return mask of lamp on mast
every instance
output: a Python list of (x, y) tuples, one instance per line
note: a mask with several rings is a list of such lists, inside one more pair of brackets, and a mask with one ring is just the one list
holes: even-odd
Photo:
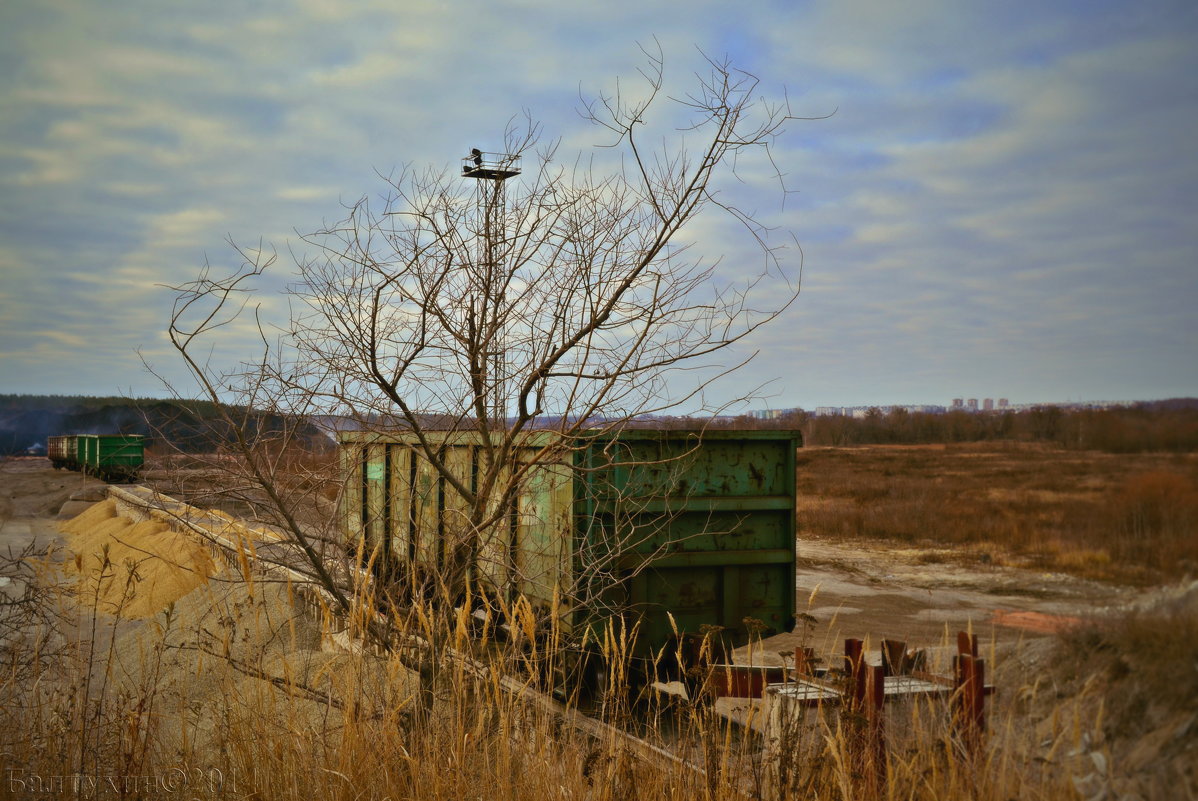
[(502, 242), (504, 238), (505, 202), (504, 184), (507, 179), (520, 174), (519, 155), (491, 153), (472, 147), (469, 154), (462, 159), (462, 176), (476, 180), (476, 202), (483, 225), (476, 258), (476, 265), (486, 294), (482, 324), (486, 330), (488, 350), (483, 359), (485, 373), (481, 384), (489, 396), (485, 405), (488, 415), (497, 425), (504, 425), (506, 421), (504, 314), (506, 280), (502, 275)]

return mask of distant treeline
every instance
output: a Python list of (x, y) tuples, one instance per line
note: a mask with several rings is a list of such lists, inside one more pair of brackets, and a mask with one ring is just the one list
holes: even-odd
[(1037, 407), (1027, 411), (983, 412), (910, 413), (900, 408), (887, 412), (872, 408), (864, 417), (818, 416), (799, 411), (769, 421), (746, 417), (720, 424), (724, 427), (799, 429), (807, 446), (843, 446), (881, 444), (926, 444), (1008, 440), (1044, 442), (1071, 449), (1126, 453), (1152, 451), (1181, 452), (1198, 451), (1198, 399), (1177, 399), (1146, 403), (1121, 408), (1072, 410), (1054, 406)]
[[(149, 447), (193, 453), (213, 451), (232, 438), (231, 432), (222, 430), (217, 406), (210, 402), (75, 396), (0, 395), (0, 455), (44, 450), (48, 436), (67, 434), (140, 434), (147, 437)], [(280, 430), (286, 422), (278, 415), (250, 413), (249, 420), (251, 430), (268, 431)], [(328, 438), (314, 427), (306, 427), (304, 436), (315, 441)], [(244, 408), (234, 411), (244, 416)]]
[[(807, 446), (844, 446), (886, 444), (927, 444), (990, 441), (1036, 441), (1073, 449), (1126, 453), (1152, 451), (1183, 452), (1198, 451), (1198, 399), (1186, 398), (1135, 404), (1130, 407), (1096, 410), (1044, 406), (1025, 411), (914, 413), (899, 408), (886, 412), (873, 408), (864, 417), (818, 416), (799, 410), (768, 421), (752, 417), (724, 418), (710, 424), (717, 428), (792, 429), (801, 431)], [(194, 453), (213, 451), (232, 435), (221, 430), (217, 406), (209, 402), (68, 396), (0, 395), (0, 454), (14, 454), (45, 446), (47, 436), (76, 433), (136, 433), (148, 436), (150, 446)], [(637, 421), (637, 427), (661, 428), (696, 427), (705, 422), (683, 418), (650, 418)], [(286, 422), (276, 414), (250, 413), (251, 429), (278, 431)], [(320, 448), (330, 444), (327, 436), (314, 426), (305, 426), (304, 437)]]

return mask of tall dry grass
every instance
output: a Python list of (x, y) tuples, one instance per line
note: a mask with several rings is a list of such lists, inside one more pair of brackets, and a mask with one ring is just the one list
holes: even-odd
[(991, 559), (1098, 578), (1143, 583), (1177, 579), (1198, 572), (1198, 459), (1193, 455), (1077, 453), (1038, 446), (1006, 444), (979, 444), (970, 446), (880, 447), (845, 449), (805, 449), (799, 454), (800, 536), (877, 539), (931, 546), (965, 546), (965, 551)]
[[(578, 697), (555, 707), (518, 690), (538, 685), (558, 654), (519, 635), (534, 630), (527, 603), (500, 606), (493, 625), (480, 631), (470, 617), (427, 604), (391, 615), (397, 649), (383, 655), (354, 645), (353, 630), (294, 611), (295, 588), (244, 574), (240, 580), (217, 577), (146, 621), (130, 621), (95, 604), (73, 606), (78, 625), (55, 632), (60, 657), (23, 678), (11, 672), (0, 683), (0, 748), (6, 773), (2, 792), (14, 797), (356, 799), (633, 799), (758, 798), (774, 799), (965, 798), (1068, 798), (1070, 782), (1053, 755), (1074, 748), (1087, 723), (1066, 720), (1048, 732), (1049, 744), (1029, 737), (1011, 705), (995, 712), (985, 744), (971, 753), (948, 725), (944, 703), (917, 703), (890, 713), (884, 775), (863, 761), (857, 722), (829, 707), (785, 731), (762, 732), (763, 712), (750, 713), (751, 728), (734, 725), (707, 705), (629, 689), (619, 677), (633, 674), (632, 665), (609, 671), (608, 695), (597, 707), (613, 728), (577, 727)], [(612, 632), (603, 645), (608, 659), (617, 660), (619, 632)], [(61, 604), (77, 598), (73, 590), (57, 597)], [(636, 731), (636, 744), (616, 731)]]
[[(365, 609), (346, 620), (308, 612), (295, 587), (243, 566), (223, 571), (142, 620), (125, 614), (143, 591), (137, 573), (100, 556), (94, 567), (101, 577), (83, 591), (112, 593), (105, 576), (119, 577), (124, 589), (106, 604), (82, 599), (70, 576), (44, 574), (36, 593), (53, 614), (34, 617), (5, 641), (0, 679), (0, 793), (13, 797), (271, 799), (696, 799), (1084, 799), (1123, 786), (1111, 759), (1138, 711), (1113, 707), (1100, 692), (1103, 682), (1144, 675), (1141, 712), (1152, 709), (1156, 691), (1192, 658), (1194, 615), (1187, 610), (1151, 615), (1069, 641), (1058, 668), (1016, 672), (991, 703), (988, 735), (973, 748), (951, 725), (946, 701), (919, 701), (888, 708), (881, 767), (868, 759), (861, 718), (832, 706), (769, 727), (766, 710), (748, 709), (741, 726), (702, 704), (631, 685), (639, 667), (626, 660), (628, 631), (608, 630), (599, 643), (609, 667), (602, 696), (590, 701), (571, 691), (553, 704), (528, 691), (567, 671), (569, 639), (540, 620), (526, 602), (493, 602), (485, 620), (430, 602), (393, 610), (386, 616), (395, 647), (380, 651), (357, 637), (368, 616)], [(1137, 526), (1155, 520), (1153, 498), (1173, 509), (1175, 484), (1151, 479), (1125, 500)], [(1162, 702), (1175, 709), (1194, 704), (1190, 685), (1174, 683)], [(358, 601), (374, 609), (380, 599), (364, 586)], [(579, 716), (596, 713), (609, 727), (591, 725)], [(1154, 659), (1115, 658), (1126, 652), (1150, 652)]]

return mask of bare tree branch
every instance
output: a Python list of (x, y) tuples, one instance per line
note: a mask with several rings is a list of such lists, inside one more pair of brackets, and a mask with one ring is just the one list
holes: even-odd
[[(255, 317), (262, 354), (233, 371), (220, 372), (202, 344), (248, 314), (251, 285), (276, 259), (262, 250), (238, 251), (245, 264), (227, 278), (212, 278), (207, 267), (196, 281), (179, 287), (168, 334), (207, 399), (225, 404), (224, 425), (244, 478), (271, 519), (300, 548), (317, 580), (348, 610), (350, 594), (315, 544), (337, 538), (338, 520), (315, 526), (297, 516), (282, 453), (302, 440), (298, 422), (273, 433), (256, 428), (255, 415), (268, 410), (293, 420), (330, 419), (365, 432), (405, 432), (452, 499), (454, 544), (438, 582), (452, 596), (463, 591), (472, 566), (510, 519), (523, 486), (545, 470), (573, 470), (570, 454), (646, 414), (667, 411), (702, 397), (710, 382), (740, 367), (751, 355), (722, 366), (715, 358), (779, 316), (798, 296), (802, 254), (792, 236), (779, 239), (763, 217), (725, 193), (725, 176), (751, 187), (754, 179), (737, 168), (749, 156), (781, 202), (788, 191), (771, 149), (793, 119), (788, 101), (770, 103), (758, 96), (758, 78), (712, 57), (690, 93), (677, 98), (665, 95), (661, 46), (645, 47), (639, 94), (617, 82), (614, 92), (583, 99), (580, 113), (609, 138), (601, 146), (622, 154), (623, 168), (605, 175), (581, 157), (570, 167), (558, 163), (558, 143), (541, 144), (541, 127), (526, 114), (507, 125), (502, 163), (525, 165), (518, 176), (490, 180), (408, 168), (384, 178), (387, 190), (377, 204), (365, 197), (347, 206), (345, 219), (301, 238), (306, 254), (293, 254), (299, 276), (288, 291), (291, 319), (272, 337)], [(699, 253), (694, 234), (729, 218), (763, 257), (758, 274), (729, 278), (721, 261)], [(649, 147), (661, 104), (687, 117), (673, 131), (683, 144)], [(451, 463), (454, 438), (474, 443), (484, 455), (471, 473)], [(587, 566), (606, 580), (619, 581), (610, 554)], [(622, 529), (616, 535), (628, 546), (652, 533)], [(583, 602), (587, 579), (566, 590)], [(323, 487), (337, 487), (335, 476), (323, 476)]]

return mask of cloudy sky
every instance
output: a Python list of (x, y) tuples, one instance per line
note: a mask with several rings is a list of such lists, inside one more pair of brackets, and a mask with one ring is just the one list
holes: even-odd
[[(408, 164), (454, 170), (467, 147), (496, 147), (508, 118), (527, 109), (567, 153), (586, 153), (601, 137), (577, 115), (578, 98), (635, 78), (643, 43), (661, 43), (669, 90), (685, 92), (702, 49), (759, 75), (764, 93), (788, 96), (794, 113), (828, 119), (795, 123), (774, 154), (795, 193), (770, 221), (794, 232), (805, 251), (802, 295), (784, 315), (749, 344), (760, 354), (726, 395), (769, 381), (759, 407), (948, 402), (953, 396), (1006, 397), (1013, 402), (1198, 397), (1198, 3), (1145, 0), (983, 3), (936, 0), (885, 2), (513, 2), (273, 0), (179, 3), (156, 0), (8, 0), (0, 5), (0, 348), (0, 392), (162, 395), (137, 351), (173, 380), (183, 376), (163, 340), (171, 294), (159, 287), (235, 261), (226, 241), (270, 244), (285, 254), (296, 233), (339, 218), (342, 203), (383, 190), (378, 174)], [(706, 254), (736, 263), (739, 245), (710, 234), (699, 239)]]

